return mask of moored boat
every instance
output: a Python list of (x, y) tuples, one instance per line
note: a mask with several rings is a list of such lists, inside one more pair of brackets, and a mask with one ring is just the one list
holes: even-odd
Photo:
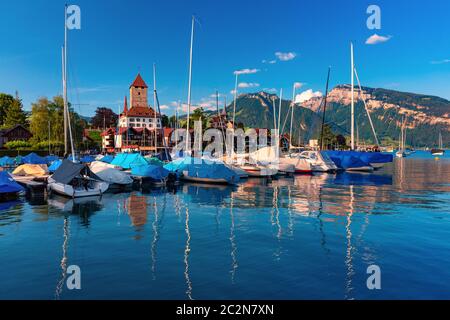
[(24, 191), (24, 188), (16, 182), (10, 174), (5, 171), (0, 171), (0, 202), (4, 202), (14, 200), (19, 194), (19, 193)]
[(107, 191), (109, 184), (103, 181), (89, 169), (88, 165), (79, 164), (66, 160), (65, 159), (58, 169), (48, 180), (48, 188), (49, 190), (62, 195), (74, 198), (85, 197), (100, 195)]

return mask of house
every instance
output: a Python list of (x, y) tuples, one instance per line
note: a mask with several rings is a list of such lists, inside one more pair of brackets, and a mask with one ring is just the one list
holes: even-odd
[(11, 141), (16, 141), (20, 140), (25, 141), (29, 140), (32, 136), (31, 132), (21, 124), (20, 124), (8, 129), (0, 130), (0, 148), (4, 148), (5, 144)]

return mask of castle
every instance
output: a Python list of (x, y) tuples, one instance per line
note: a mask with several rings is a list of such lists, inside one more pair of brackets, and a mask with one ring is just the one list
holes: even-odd
[(130, 104), (128, 107), (127, 97), (125, 97), (123, 112), (120, 114), (117, 128), (110, 128), (102, 133), (102, 147), (104, 152), (124, 152), (141, 151), (156, 152), (157, 148), (161, 147), (161, 132), (162, 126), (161, 117), (148, 103), (148, 87), (139, 73), (130, 86)]

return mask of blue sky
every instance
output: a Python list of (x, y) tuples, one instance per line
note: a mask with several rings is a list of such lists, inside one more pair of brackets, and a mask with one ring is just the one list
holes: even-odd
[[(152, 86), (152, 64), (157, 63), (157, 86), (164, 113), (173, 114), (173, 101), (187, 101), (190, 26), (192, 13), (198, 17), (194, 52), (193, 103), (207, 107), (213, 102), (210, 97), (218, 89), (231, 103), (234, 84), (234, 71), (247, 68), (260, 70), (256, 74), (241, 75), (240, 81), (254, 87), (240, 88), (239, 92), (252, 92), (270, 88), (284, 89), (284, 97), (291, 97), (293, 82), (300, 82), (304, 84), (299, 90), (324, 91), (327, 68), (332, 65), (331, 86), (350, 82), (349, 42), (353, 40), (355, 47), (355, 61), (363, 85), (435, 95), (450, 99), (450, 23), (448, 17), (450, 2), (446, 0), (425, 1), (367, 1), (233, 0), (223, 1), (201, 0), (149, 1), (99, 0), (81, 0), (69, 3), (80, 5), (82, 13), (82, 30), (69, 32), (69, 73), (70, 99), (77, 111), (84, 115), (91, 115), (98, 106), (107, 106), (117, 112), (136, 74), (140, 71), (148, 85)], [(0, 92), (14, 93), (17, 89), (28, 111), (33, 101), (43, 96), (51, 97), (61, 92), (61, 46), (63, 42), (64, 1), (56, 0), (10, 1), (0, 0), (0, 40)], [(372, 3), (381, 7), (382, 30), (368, 30), (366, 9)], [(390, 38), (385, 42), (372, 45), (364, 44), (373, 33)]]

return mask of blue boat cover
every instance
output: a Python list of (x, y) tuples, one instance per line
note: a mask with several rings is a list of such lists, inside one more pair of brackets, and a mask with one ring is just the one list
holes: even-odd
[(103, 157), (103, 159), (102, 157), (100, 161), (106, 163), (110, 164), (114, 159), (114, 156), (110, 155), (107, 155)]
[(49, 167), (48, 168), (49, 172), (54, 172), (61, 166), (62, 162), (63, 161), (59, 159), (54, 161), (53, 161)]
[(19, 155), (15, 158), (15, 161), (16, 165), (20, 165), (23, 164), (23, 157)]
[(151, 158), (146, 158), (147, 162), (152, 165), (163, 167), (164, 165), (164, 161), (163, 163), (160, 159), (153, 157)]
[(230, 183), (235, 183), (239, 181), (239, 176), (231, 169), (227, 167), (222, 163), (199, 158), (186, 157), (175, 160), (164, 166), (164, 168), (179, 175), (187, 171), (188, 176), (191, 177), (206, 179), (223, 179)]
[(370, 166), (370, 163), (362, 160), (358, 155), (357, 153), (350, 151), (325, 151), (325, 155), (326, 153), (338, 167), (338, 168), (343, 169), (359, 168), (362, 167)]
[(12, 178), (10, 174), (4, 171), (0, 171), (0, 194), (9, 193), (14, 193), (19, 192), (24, 190), (24, 188), (20, 185)]
[(55, 161), (59, 159), (56, 155), (49, 155), (45, 157), (46, 161), (47, 161), (47, 165), (49, 165), (53, 163)]
[(351, 156), (357, 158), (363, 162), (367, 165), (371, 163), (389, 163), (393, 161), (393, 155), (385, 153), (377, 152), (372, 152), (350, 151), (324, 151), (324, 153), (331, 157), (337, 158), (341, 158), (342, 162), (342, 157), (347, 156)]
[(80, 160), (81, 163), (91, 163), (95, 161), (95, 158), (93, 156), (87, 155), (83, 157)]
[(117, 154), (113, 161), (110, 163), (113, 165), (121, 167), (126, 170), (130, 169), (133, 167), (131, 166), (147, 165), (148, 163), (146, 159), (141, 155), (138, 153), (120, 153), (122, 154)]
[(47, 164), (47, 162), (45, 158), (41, 157), (35, 153), (30, 153), (29, 155), (25, 156), (22, 158), (22, 162), (25, 164)]
[(3, 156), (5, 157), (0, 158), (0, 166), (3, 167), (11, 166), (15, 165), (15, 159), (9, 157), (7, 156)]
[(170, 173), (168, 170), (160, 166), (151, 165), (147, 164), (148, 165), (142, 165), (132, 166), (132, 170), (131, 171), (132, 175), (144, 177), (149, 177), (156, 180), (161, 180), (167, 178)]

